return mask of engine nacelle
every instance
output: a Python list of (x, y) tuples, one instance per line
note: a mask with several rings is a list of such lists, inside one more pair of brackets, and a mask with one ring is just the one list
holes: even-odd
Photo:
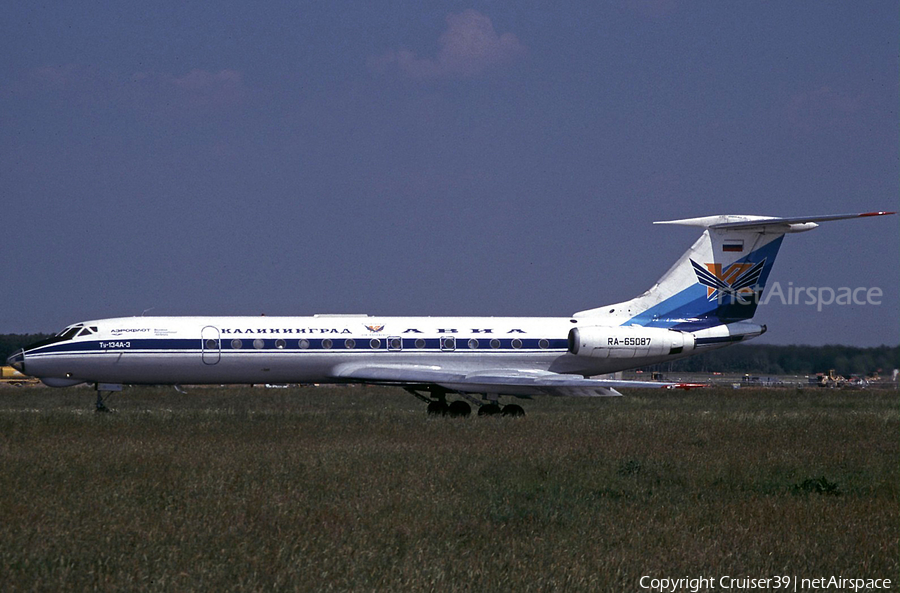
[(596, 326), (573, 328), (568, 335), (568, 351), (574, 355), (597, 358), (632, 358), (674, 355), (693, 350), (695, 345), (694, 335), (690, 333), (660, 328), (651, 328), (635, 326)]

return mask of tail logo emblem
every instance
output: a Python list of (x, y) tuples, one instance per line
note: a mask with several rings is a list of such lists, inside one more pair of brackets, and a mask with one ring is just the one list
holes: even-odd
[(708, 263), (703, 266), (694, 261), (690, 260), (700, 284), (707, 287), (707, 298), (711, 300), (717, 297), (721, 300), (728, 296), (742, 304), (749, 304), (756, 293), (756, 287), (766, 263), (766, 258), (757, 263), (737, 262), (732, 264), (723, 270), (721, 263)]

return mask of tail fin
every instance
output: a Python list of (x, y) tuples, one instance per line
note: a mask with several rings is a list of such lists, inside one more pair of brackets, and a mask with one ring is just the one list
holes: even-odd
[(893, 212), (871, 212), (873, 213), (783, 218), (742, 215), (726, 215), (658, 222), (653, 224), (672, 224), (701, 227), (705, 229), (702, 235), (647, 292), (629, 301), (576, 313), (575, 317), (602, 317), (617, 324), (667, 328), (691, 331), (751, 319), (754, 315), (785, 234), (812, 230), (818, 227), (817, 222), (891, 214)]

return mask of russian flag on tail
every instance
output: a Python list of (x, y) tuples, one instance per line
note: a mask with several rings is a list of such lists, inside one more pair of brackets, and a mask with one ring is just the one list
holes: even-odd
[(743, 240), (739, 239), (736, 240), (732, 239), (725, 239), (722, 244), (722, 250), (725, 252), (743, 252)]

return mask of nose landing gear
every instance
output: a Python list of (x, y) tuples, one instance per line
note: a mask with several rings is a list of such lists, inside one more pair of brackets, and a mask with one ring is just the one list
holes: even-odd
[(114, 392), (118, 392), (122, 390), (122, 384), (97, 383), (95, 386), (97, 394), (97, 397), (95, 405), (95, 411), (99, 413), (107, 413), (111, 411), (105, 404), (105, 398), (109, 396)]

